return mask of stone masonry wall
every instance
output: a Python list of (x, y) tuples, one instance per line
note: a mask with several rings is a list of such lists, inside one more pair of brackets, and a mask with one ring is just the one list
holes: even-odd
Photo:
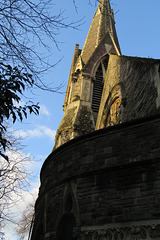
[[(56, 239), (57, 230), (62, 216), (74, 216), (75, 220), (74, 235), (80, 239), (80, 235), (87, 235), (86, 228), (89, 234), (98, 234), (98, 229), (103, 230), (108, 227), (116, 229), (118, 224), (120, 230), (123, 225), (131, 227), (141, 224), (146, 226), (146, 220), (150, 225), (160, 223), (160, 155), (160, 116), (148, 119), (143, 119), (100, 130), (93, 133), (73, 140), (60, 147), (49, 156), (44, 163), (41, 173), (41, 185), (38, 199), (36, 205), (36, 209), (43, 209), (43, 224), (36, 221), (34, 228), (38, 228), (39, 223), (44, 231), (40, 238), (36, 238), (36, 240), (43, 239)], [(145, 237), (142, 239), (159, 239)], [(128, 239), (121, 236), (121, 239)], [(92, 235), (91, 239), (94, 239)]]
[(160, 96), (159, 98), (160, 92), (160, 75), (156, 66), (160, 66), (160, 60), (147, 59), (131, 57), (110, 55), (106, 77), (103, 90), (101, 103), (97, 121), (96, 128), (97, 129), (101, 128), (102, 124), (102, 120), (105, 109), (106, 103), (112, 90), (117, 84), (121, 84), (122, 88), (122, 96), (125, 100), (125, 104), (123, 110), (121, 118), (123, 123), (124, 122), (139, 118), (154, 115), (160, 112), (159, 102)]

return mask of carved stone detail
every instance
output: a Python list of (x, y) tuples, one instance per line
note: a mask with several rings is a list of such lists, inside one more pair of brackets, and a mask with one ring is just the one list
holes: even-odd
[(79, 235), (78, 240), (159, 240), (160, 238), (160, 225), (154, 225), (150, 226), (132, 226), (119, 228), (99, 229), (95, 230), (81, 231), (81, 233)]

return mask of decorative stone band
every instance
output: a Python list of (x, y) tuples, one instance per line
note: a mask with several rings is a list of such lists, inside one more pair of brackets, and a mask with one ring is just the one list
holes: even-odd
[(145, 222), (141, 222), (141, 226), (140, 224), (132, 224), (128, 226), (125, 225), (127, 224), (121, 224), (114, 227), (113, 223), (112, 226), (107, 227), (107, 224), (106, 226), (90, 227), (83, 227), (80, 234), (78, 234), (78, 240), (159, 240), (160, 238), (160, 221), (156, 221), (155, 223), (149, 222), (151, 223), (145, 224)]

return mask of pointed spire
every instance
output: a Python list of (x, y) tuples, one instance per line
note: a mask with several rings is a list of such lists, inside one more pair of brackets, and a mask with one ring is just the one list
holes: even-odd
[(93, 17), (89, 32), (88, 33), (84, 46), (82, 50), (82, 60), (85, 65), (89, 59), (96, 48), (105, 35), (108, 30), (112, 36), (119, 51), (120, 53), (120, 49), (116, 32), (115, 25), (113, 10), (111, 10), (110, 1), (108, 0), (100, 0), (96, 11), (94, 17)]

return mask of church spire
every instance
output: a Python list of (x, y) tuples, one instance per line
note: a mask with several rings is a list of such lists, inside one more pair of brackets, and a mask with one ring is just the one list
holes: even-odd
[(92, 21), (84, 46), (82, 50), (82, 55), (81, 53), (83, 63), (86, 64), (89, 59), (93, 53), (96, 48), (104, 37), (107, 31), (109, 31), (114, 41), (119, 52), (120, 53), (121, 52), (120, 49), (118, 39), (116, 32), (115, 25), (113, 10), (111, 9), (110, 2), (109, 0), (100, 0), (95, 14), (92, 20)]
[(55, 141), (55, 148), (70, 140), (74, 138), (90, 132), (94, 131), (96, 123), (100, 105), (103, 89), (103, 82), (104, 84), (109, 58), (109, 53), (113, 54), (120, 55), (120, 49), (116, 32), (114, 19), (113, 12), (111, 9), (110, 2), (109, 0), (99, 0), (98, 6), (92, 21), (90, 29), (83, 48), (81, 51), (78, 46), (80, 45), (76, 44), (69, 78), (66, 94), (64, 105), (64, 116), (60, 124), (56, 134)]

